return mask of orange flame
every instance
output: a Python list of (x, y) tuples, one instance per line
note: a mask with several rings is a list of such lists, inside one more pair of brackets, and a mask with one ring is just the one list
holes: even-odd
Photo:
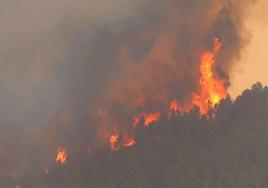
[(149, 124), (153, 124), (151, 123), (158, 121), (160, 118), (160, 113), (158, 112), (155, 113), (145, 114), (144, 121), (144, 126), (147, 127), (151, 125)]
[(119, 150), (120, 150), (121, 146), (122, 147), (128, 148), (131, 147), (136, 144), (136, 142), (134, 138), (133, 137), (129, 137), (125, 135), (124, 136), (126, 137), (121, 140), (121, 137), (118, 135), (114, 134), (109, 137), (109, 144), (112, 151), (115, 152)]
[(211, 107), (212, 109), (216, 105), (223, 99), (227, 97), (228, 93), (226, 88), (225, 85), (228, 81), (224, 79), (218, 79), (215, 75), (213, 70), (215, 62), (215, 58), (219, 51), (222, 47), (222, 45), (219, 39), (215, 39), (214, 42), (214, 50), (212, 51), (208, 51), (203, 54), (201, 58), (201, 62), (200, 67), (201, 77), (199, 81), (200, 87), (200, 89), (199, 94), (194, 94), (193, 97), (193, 104), (199, 107), (201, 115), (202, 114), (206, 114)]
[(133, 123), (133, 128), (136, 128), (140, 121), (140, 116), (135, 116), (132, 121), (133, 122), (132, 125)]
[[(200, 59), (200, 63), (199, 70), (200, 71), (199, 88), (196, 92), (192, 93), (192, 95), (189, 101), (184, 101), (183, 106), (179, 101), (175, 100), (171, 101), (167, 110), (160, 109), (160, 111), (152, 113), (144, 111), (140, 113), (132, 118), (132, 131), (135, 131), (138, 125), (142, 123), (144, 127), (149, 127), (152, 123), (157, 122), (160, 118), (166, 114), (168, 119), (173, 116), (177, 116), (181, 112), (188, 112), (195, 106), (199, 107), (200, 112), (201, 116), (207, 114), (210, 109), (214, 109), (221, 101), (227, 97), (228, 93), (226, 85), (228, 83), (228, 79), (220, 79), (216, 73), (215, 67), (216, 61), (216, 57), (221, 49), (222, 48), (222, 44), (219, 39), (215, 38), (214, 41), (214, 48), (203, 53)], [(122, 135), (123, 139), (118, 135), (114, 134), (109, 137), (108, 143), (109, 142), (112, 151), (118, 151), (122, 147), (130, 147), (136, 144), (134, 137), (129, 137), (124, 134)], [(101, 117), (105, 118), (107, 116), (107, 112), (103, 112)]]
[(119, 142), (119, 135), (111, 135), (109, 139), (109, 141), (110, 147), (112, 151), (118, 151), (120, 149)]
[(161, 116), (160, 112), (150, 113), (144, 113), (146, 112), (142, 113), (139, 115), (134, 117), (132, 121), (133, 125), (133, 128), (136, 128), (139, 123), (140, 123), (142, 118), (144, 118), (144, 122), (143, 122), (145, 127), (147, 127), (154, 122), (158, 121), (159, 120)]
[(128, 141), (127, 139), (123, 145), (123, 147), (131, 147), (136, 144), (136, 140), (135, 142), (134, 138), (129, 138)]
[(67, 154), (66, 150), (62, 148), (58, 148), (58, 153), (57, 154), (56, 161), (57, 163), (62, 165), (66, 163), (67, 159)]
[(170, 110), (175, 112), (184, 111), (182, 107), (178, 101), (174, 100), (170, 103), (170, 107), (169, 108)]

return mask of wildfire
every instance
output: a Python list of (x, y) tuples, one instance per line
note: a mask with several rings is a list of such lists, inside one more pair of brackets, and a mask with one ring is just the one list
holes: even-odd
[(66, 163), (67, 159), (67, 154), (66, 150), (65, 150), (62, 148), (58, 148), (58, 152), (56, 157), (56, 161), (57, 163), (62, 165)]
[(155, 113), (145, 114), (144, 121), (144, 126), (147, 127), (152, 123), (158, 121), (160, 118), (160, 113), (158, 112)]
[(133, 123), (133, 128), (137, 128), (136, 127), (140, 122), (143, 117), (144, 121), (144, 123), (143, 121), (145, 127), (147, 127), (154, 122), (158, 121), (159, 120), (161, 116), (160, 112), (155, 112), (157, 113), (143, 113), (139, 115), (134, 117), (132, 121)]
[(178, 101), (174, 100), (173, 100), (170, 105), (169, 109), (172, 111), (176, 112), (181, 111), (183, 111), (183, 109)]
[(112, 151), (118, 151), (120, 149), (119, 142), (119, 135), (111, 135), (109, 139), (109, 141), (110, 147)]
[(134, 138), (130, 138), (124, 142), (123, 147), (131, 147), (136, 144), (136, 140), (135, 142)]
[[(217, 104), (222, 100), (226, 98), (228, 94), (226, 86), (228, 80), (224, 79), (220, 79), (216, 73), (215, 65), (216, 63), (216, 57), (222, 48), (222, 44), (219, 39), (215, 38), (214, 41), (214, 48), (203, 53), (200, 59), (199, 72), (200, 70), (200, 78), (198, 83), (199, 87), (197, 91), (193, 92), (191, 97), (189, 101), (184, 101), (183, 105), (176, 99), (171, 101), (167, 109), (159, 109), (159, 111), (153, 112), (148, 112), (144, 111), (140, 113), (132, 118), (132, 131), (135, 131), (138, 125), (142, 125), (145, 127), (149, 127), (153, 123), (158, 121), (161, 117), (165, 117), (168, 119), (172, 116), (177, 116), (181, 112), (188, 112), (195, 106), (199, 107), (200, 112), (201, 116), (207, 114), (209, 110), (214, 109)], [(108, 141), (112, 151), (118, 151), (122, 147), (130, 147), (136, 144), (134, 137), (129, 137), (124, 134), (121, 136), (114, 134), (109, 137)], [(101, 113), (103, 118), (108, 115), (106, 111), (105, 113)]]
[(134, 138), (132, 137), (127, 137), (123, 138), (118, 135), (114, 134), (109, 137), (109, 143), (111, 150), (115, 152), (116, 151), (120, 150), (121, 147), (127, 148), (131, 147), (136, 144), (136, 142)]
[(227, 80), (223, 79), (219, 79), (215, 76), (214, 71), (214, 64), (216, 63), (215, 58), (218, 53), (222, 47), (222, 45), (219, 39), (215, 39), (214, 42), (214, 47), (213, 51), (208, 51), (203, 54), (201, 58), (201, 62), (200, 67), (201, 77), (199, 83), (200, 85), (200, 89), (199, 94), (194, 94), (193, 97), (193, 104), (199, 107), (201, 115), (202, 114), (206, 114), (211, 107), (212, 109), (216, 105), (223, 99), (227, 97), (227, 90), (225, 86), (227, 82)]
[(133, 123), (133, 128), (136, 128), (140, 121), (140, 116), (135, 116), (132, 121), (133, 122), (132, 125)]

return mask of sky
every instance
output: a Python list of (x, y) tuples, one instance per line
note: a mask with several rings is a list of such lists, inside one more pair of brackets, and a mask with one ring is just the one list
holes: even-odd
[(267, 52), (268, 48), (268, 34), (267, 36), (268, 30), (268, 0), (260, 0), (253, 9), (252, 12), (249, 12), (249, 19), (247, 24), (251, 37), (250, 43), (246, 48), (242, 54), (241, 58), (235, 66), (231, 75), (231, 83), (232, 85), (230, 89), (230, 94), (234, 97), (238, 95), (244, 90), (251, 87), (255, 82), (259, 81), (263, 83), (264, 85), (268, 85), (268, 56)]

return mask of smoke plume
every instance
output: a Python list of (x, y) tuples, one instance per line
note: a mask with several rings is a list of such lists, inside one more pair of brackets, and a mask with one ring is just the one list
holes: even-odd
[[(232, 66), (239, 58), (242, 50), (249, 41), (249, 34), (244, 24), (249, 8), (253, 3), (249, 0), (173, 0), (163, 1), (159, 0), (137, 1), (113, 0), (108, 2), (100, 1), (50, 1), (41, 2), (29, 0), (23, 2), (13, 1), (1, 1), (0, 12), (1, 30), (0, 37), (1, 45), (0, 56), (1, 60), (0, 81), (2, 92), (0, 96), (1, 105), (0, 110), (0, 165), (1, 173), (15, 177), (32, 169), (31, 165), (34, 160), (36, 166), (45, 169), (55, 162), (55, 156), (59, 147), (64, 149), (70, 154), (75, 156), (79, 153), (87, 151), (90, 155), (108, 144), (107, 140), (111, 134), (122, 134), (122, 137), (137, 135), (132, 129), (134, 117), (148, 113), (162, 113), (167, 109), (172, 101), (178, 101), (183, 105), (187, 105), (192, 99), (193, 94), (198, 93), (200, 89), (200, 60), (204, 52), (213, 51), (215, 38), (219, 39), (222, 45), (221, 52), (216, 56), (217, 63), (213, 69), (216, 79), (225, 81), (223, 86), (227, 90), (230, 84), (228, 74), (232, 70)], [(194, 142), (192, 147), (197, 147)]]

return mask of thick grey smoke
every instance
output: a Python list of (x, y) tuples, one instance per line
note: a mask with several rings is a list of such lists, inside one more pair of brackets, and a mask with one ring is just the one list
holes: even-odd
[[(198, 76), (197, 67), (200, 55), (203, 51), (211, 48), (214, 37), (219, 37), (224, 45), (223, 52), (219, 59), (218, 76), (228, 78), (228, 72), (248, 40), (247, 32), (244, 27), (244, 20), (251, 1), (229, 0), (222, 1), (218, 0), (175, 0), (163, 1), (157, 0), (139, 1), (123, 0), (101, 1), (51, 1), (40, 1), (29, 0), (25, 1), (1, 1), (0, 8), (0, 78), (1, 90), (0, 99), (1, 103), (0, 110), (1, 145), (0, 166), (3, 172), (16, 170), (21, 166), (26, 166), (30, 159), (51, 162), (54, 158), (54, 153), (56, 148), (63, 145), (73, 152), (97, 144), (104, 129), (111, 129), (117, 126), (105, 124), (97, 128), (98, 136), (95, 125), (100, 123), (92, 118), (92, 108), (96, 109), (96, 105), (107, 106), (112, 109), (114, 115), (114, 123), (126, 123), (133, 114), (132, 103), (125, 105), (124, 101), (133, 101), (141, 96), (147, 99), (151, 94), (160, 91), (159, 95), (153, 95), (153, 100), (148, 99), (147, 108), (152, 109), (164, 106), (159, 101), (159, 97), (169, 100), (173, 97), (180, 99), (185, 99), (191, 91), (195, 90)], [(118, 119), (118, 113), (122, 116)]]
[[(93, 110), (99, 117), (99, 110), (106, 113), (104, 118), (102, 114), (96, 124), (100, 137), (110, 132), (128, 132), (132, 125), (132, 118), (143, 112), (152, 112), (161, 111), (168, 108), (171, 101), (175, 99), (186, 105), (192, 100), (192, 94), (198, 91), (199, 87), (200, 69), (199, 70), (200, 58), (204, 52), (213, 48), (213, 42), (214, 38), (219, 38), (223, 45), (223, 49), (217, 59), (218, 63), (215, 68), (215, 74), (217, 78), (229, 80), (228, 75), (233, 63), (240, 57), (241, 51), (249, 39), (244, 23), (251, 1), (182, 1), (157, 1), (145, 3), (137, 21), (132, 19), (122, 25), (120, 22), (109, 27), (108, 38), (102, 37), (95, 37), (100, 40), (97, 44), (103, 44), (100, 49), (107, 49), (111, 45), (112, 53), (110, 56), (111, 49), (107, 52), (108, 56), (97, 57), (93, 62), (104, 62), (103, 66), (116, 65), (111, 67), (112, 71), (107, 73), (108, 82), (100, 76), (97, 80), (103, 82), (97, 97), (97, 105), (93, 105)], [(86, 72), (91, 69), (85, 69), (86, 78), (93, 76), (95, 78), (95, 72)], [(81, 73), (85, 66), (81, 66), (81, 70), (76, 72)], [(103, 26), (100, 31), (107, 32), (107, 26), (103, 31)], [(106, 65), (108, 57), (110, 65)], [(82, 88), (78, 88), (73, 91), (77, 91)], [(83, 92), (77, 92), (85, 94), (83, 87)], [(93, 80), (91, 79), (80, 79), (83, 80)], [(225, 86), (227, 89), (229, 83)], [(84, 97), (78, 97), (80, 100)]]
[[(0, 25), (1, 29), (0, 36), (0, 45), (1, 49), (0, 54), (1, 97), (1, 121), (9, 121), (14, 124), (20, 124), (24, 127), (38, 127), (41, 125), (47, 124), (47, 120), (53, 116), (64, 104), (66, 96), (65, 90), (69, 80), (64, 80), (68, 78), (66, 65), (73, 56), (74, 52), (82, 48), (83, 37), (81, 33), (85, 32), (88, 29), (94, 29), (94, 23), (101, 22), (108, 24), (117, 20), (125, 19), (132, 15), (135, 10), (134, 5), (129, 1), (113, 0), (108, 2), (104, 1), (54, 1), (50, 0), (46, 1), (36, 1), (32, 0), (20, 1), (1, 1), (0, 12)], [(70, 63), (76, 64), (80, 63), (75, 60)]]
[[(1, 138), (0, 136), (1, 158), (1, 171), (7, 171), (4, 167), (13, 164), (16, 166), (23, 161), (28, 160), (27, 156), (32, 154), (34, 140), (27, 137), (33, 137), (30, 132), (43, 130), (63, 109), (67, 108), (70, 103), (70, 98), (69, 87), (72, 83), (75, 75), (70, 75), (69, 64), (76, 65), (80, 63), (78, 59), (73, 59), (76, 51), (85, 50), (83, 44), (85, 37), (95, 37), (91, 34), (84, 36), (82, 35), (88, 30), (94, 30), (96, 22), (99, 22), (107, 24), (111, 24), (116, 21), (126, 19), (134, 14), (136, 5), (132, 2), (127, 0), (97, 1), (72, 1), (68, 0), (52, 1), (54, 0), (42, 1), (29, 0), (23, 1), (16, 0), (14, 1), (0, 1), (0, 84), (1, 88), (0, 99), (0, 120)], [(90, 90), (94, 91), (94, 86), (90, 85)], [(93, 47), (96, 44), (87, 44)], [(80, 87), (88, 87), (86, 84)], [(31, 153), (27, 148), (31, 147)]]

